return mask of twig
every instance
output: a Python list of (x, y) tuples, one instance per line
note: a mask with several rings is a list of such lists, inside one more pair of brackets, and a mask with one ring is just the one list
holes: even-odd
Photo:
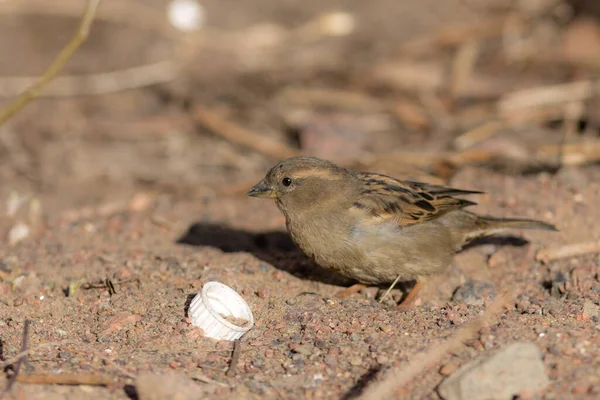
[(132, 197), (129, 201), (119, 200), (108, 202), (99, 206), (87, 206), (79, 209), (62, 212), (61, 219), (69, 223), (73, 223), (88, 219), (109, 217), (109, 216), (124, 212), (140, 212), (145, 210), (152, 204), (152, 197), (142, 192), (139, 192)]
[(507, 116), (514, 112), (521, 111), (526, 108), (534, 108), (551, 105), (560, 104), (583, 101), (593, 97), (600, 93), (600, 81), (585, 80), (581, 81), (522, 90), (509, 93), (503, 96), (497, 103), (498, 110), (501, 115)]
[(458, 137), (454, 139), (454, 147), (459, 150), (465, 150), (495, 134), (504, 127), (504, 124), (499, 121), (492, 120), (484, 123), (466, 132)]
[(452, 73), (450, 87), (451, 92), (453, 97), (459, 97), (466, 92), (466, 89), (469, 85), (475, 64), (480, 52), (480, 47), (478, 41), (474, 40), (469, 40), (462, 44), (457, 51), (452, 63)]
[[(44, 97), (65, 97), (85, 95), (98, 95), (107, 94), (168, 82), (173, 80), (177, 75), (179, 69), (175, 61), (166, 60), (125, 69), (93, 74), (83, 75), (60, 76), (55, 78), (47, 87), (43, 94)], [(0, 97), (12, 97), (22, 92), (26, 88), (34, 85), (39, 78), (35, 77), (2, 77), (0, 81)], [(39, 92), (34, 96), (40, 96)]]
[(82, 374), (84, 375), (68, 374), (35, 373), (22, 375), (17, 378), (17, 382), (21, 383), (38, 384), (78, 385), (107, 386), (113, 381), (110, 376), (104, 375)]
[(75, 52), (88, 37), (91, 25), (100, 0), (89, 0), (80, 25), (77, 31), (70, 41), (57, 56), (46, 70), (39, 80), (6, 108), (0, 112), (0, 126), (2, 126), (6, 121), (39, 95), (44, 88), (58, 73)]
[(22, 342), (21, 353), (25, 354), (19, 358), (15, 367), (14, 372), (7, 384), (6, 388), (2, 394), (0, 394), (0, 399), (9, 394), (11, 390), (18, 378), (21, 366), (25, 361), (27, 357), (28, 340), (29, 332), (30, 320), (25, 320), (24, 325), (22, 338)]
[(535, 259), (542, 262), (546, 263), (550, 261), (593, 253), (600, 253), (600, 241), (594, 241), (592, 242), (586, 242), (566, 245), (554, 248), (544, 248), (537, 252)]
[[(155, 7), (150, 4), (134, 0), (105, 1), (96, 11), (94, 21), (105, 21), (112, 24), (118, 24), (152, 33), (156, 33), (169, 39), (178, 41), (182, 34), (171, 24), (165, 22), (164, 11), (159, 7)], [(12, 0), (4, 2), (0, 1), (0, 13), (12, 15), (37, 15), (81, 18), (80, 2), (69, 0), (54, 0), (50, 2), (46, 0), (22, 0), (16, 1)]]
[(280, 92), (277, 97), (281, 101), (295, 105), (315, 107), (331, 107), (353, 111), (376, 112), (385, 110), (385, 106), (382, 101), (374, 97), (354, 91), (333, 89), (331, 88), (313, 88), (287, 87)]
[(14, 363), (25, 357), (32, 352), (39, 349), (47, 347), (58, 346), (65, 345), (65, 343), (57, 342), (51, 342), (47, 343), (43, 343), (33, 348), (25, 349), (27, 350), (22, 351), (13, 357), (7, 360), (0, 363), (0, 369), (5, 368), (5, 367)]
[(236, 373), (237, 366), (241, 352), (241, 343), (240, 339), (236, 339), (234, 342), (234, 346), (231, 360), (229, 368), (226, 373), (226, 376), (230, 377), (234, 377)]
[(446, 28), (437, 31), (433, 33), (407, 42), (401, 45), (400, 52), (405, 55), (407, 54), (414, 55), (423, 53), (434, 50), (439, 46), (455, 46), (467, 40), (482, 40), (490, 37), (499, 36), (502, 32), (506, 18), (505, 16), (500, 16), (477, 22), (471, 25), (464, 25)]
[(210, 384), (214, 384), (223, 387), (230, 387), (230, 385), (215, 380), (205, 375), (196, 373), (192, 377), (191, 375), (191, 379), (196, 380), (203, 383)]
[(402, 275), (398, 275), (398, 277), (397, 277), (386, 291), (383, 296), (379, 299), (379, 303), (382, 303), (387, 297), (393, 289), (399, 280), (401, 276)]
[(501, 312), (504, 307), (508, 304), (511, 298), (507, 293), (504, 293), (479, 317), (464, 327), (450, 339), (422, 354), (402, 369), (397, 368), (389, 372), (384, 380), (367, 387), (363, 394), (358, 398), (364, 400), (377, 400), (391, 398), (395, 392), (405, 385), (413, 380), (425, 369), (439, 362), (446, 354), (462, 345), (466, 341), (471, 339), (497, 315)]
[(284, 144), (270, 139), (258, 133), (249, 130), (227, 120), (208, 108), (197, 105), (192, 109), (192, 117), (200, 124), (215, 134), (220, 136), (231, 142), (235, 143), (254, 150), (269, 157), (277, 159), (285, 159), (299, 154), (295, 150)]

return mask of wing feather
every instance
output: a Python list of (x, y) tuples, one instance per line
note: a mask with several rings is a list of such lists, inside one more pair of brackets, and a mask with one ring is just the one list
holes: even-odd
[(477, 203), (468, 200), (452, 197), (456, 195), (478, 194), (483, 192), (457, 189), (438, 185), (431, 185), (426, 183), (407, 181), (400, 181), (385, 175), (370, 173), (357, 173), (362, 185), (362, 190), (357, 201), (353, 204), (354, 208), (372, 217), (374, 224), (389, 221), (395, 221), (401, 226), (407, 226), (435, 219), (453, 211), (472, 205)]

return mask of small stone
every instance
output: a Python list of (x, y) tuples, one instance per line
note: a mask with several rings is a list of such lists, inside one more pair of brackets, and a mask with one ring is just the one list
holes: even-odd
[(506, 347), (489, 357), (481, 357), (461, 367), (441, 384), (438, 390), (441, 397), (445, 400), (510, 400), (522, 392), (538, 392), (545, 388), (549, 383), (542, 360), (542, 355), (536, 345), (532, 343), (517, 342)]
[(350, 364), (353, 366), (358, 366), (362, 365), (362, 358), (360, 357), (352, 357), (350, 360)]
[(295, 361), (304, 360), (306, 360), (306, 356), (303, 354), (299, 354), (297, 353), (292, 355), (292, 359)]
[(494, 299), (496, 296), (495, 286), (490, 282), (471, 280), (455, 290), (451, 301), (465, 303), (471, 305), (479, 306), (490, 300)]
[(264, 366), (264, 360), (261, 358), (257, 358), (252, 361), (252, 365), (255, 367), (260, 367)]
[(175, 372), (170, 372), (165, 374), (143, 373), (137, 377), (135, 388), (137, 392), (137, 397), (141, 400), (163, 400), (167, 399), (178, 400), (193, 400), (205, 397), (207, 389), (203, 386), (195, 382), (183, 374)]
[(350, 337), (351, 340), (354, 341), (360, 341), (361, 339), (361, 335), (358, 333), (352, 333)]
[(307, 356), (311, 355), (313, 353), (314, 347), (310, 345), (301, 345), (297, 347), (292, 351)]
[(573, 387), (571, 391), (573, 394), (580, 395), (588, 393), (590, 389), (590, 385), (585, 384), (581, 384)]
[(449, 376), (457, 370), (458, 366), (454, 363), (449, 363), (442, 366), (439, 371), (441, 375), (445, 376)]
[(385, 355), (378, 355), (376, 359), (376, 361), (380, 364), (387, 364), (389, 361), (389, 357)]
[(586, 299), (583, 306), (583, 310), (582, 312), (584, 319), (592, 319), (599, 316), (600, 307), (592, 302), (590, 300)]
[(112, 317), (104, 323), (102, 333), (105, 336), (113, 332), (121, 329), (125, 326), (129, 325), (133, 325), (141, 320), (141, 316), (136, 314), (132, 314), (127, 312), (122, 312)]
[(191, 340), (196, 341), (204, 337), (205, 335), (204, 331), (202, 328), (196, 327), (192, 327), (192, 329), (186, 333), (186, 337)]
[(338, 365), (338, 361), (337, 357), (327, 355), (324, 360), (325, 364), (332, 368), (337, 366)]
[(565, 295), (566, 291), (567, 275), (559, 271), (556, 275), (554, 279), (552, 280), (551, 287), (550, 291), (552, 296), (556, 298), (561, 298)]
[(264, 299), (268, 299), (270, 296), (270, 292), (268, 289), (264, 288), (261, 288), (257, 290), (256, 294), (259, 298)]
[(62, 351), (58, 353), (58, 358), (63, 359), (68, 359), (72, 357), (71, 353), (67, 351)]

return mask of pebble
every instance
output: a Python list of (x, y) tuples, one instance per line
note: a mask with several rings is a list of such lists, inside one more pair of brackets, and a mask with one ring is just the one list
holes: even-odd
[(582, 312), (584, 319), (592, 319), (599, 316), (600, 307), (591, 301), (587, 299), (586, 299), (583, 306), (583, 310)]
[(493, 283), (484, 281), (471, 280), (457, 288), (453, 295), (452, 300), (455, 302), (478, 306), (482, 305), (486, 302), (496, 297), (496, 290)]
[(259, 298), (263, 299), (267, 299), (270, 297), (270, 293), (269, 289), (263, 288), (261, 288), (257, 290), (256, 294)]
[(378, 355), (376, 359), (376, 361), (380, 364), (387, 364), (389, 361), (389, 357), (385, 355)]
[(137, 393), (137, 397), (141, 400), (164, 400), (168, 399), (175, 400), (193, 400), (205, 397), (206, 391), (201, 385), (181, 373), (173, 372), (169, 372), (165, 374), (143, 373), (137, 377), (135, 386)]
[(449, 376), (455, 372), (458, 368), (458, 366), (454, 363), (449, 363), (442, 366), (439, 371), (441, 375), (445, 376)]
[(350, 337), (352, 341), (360, 341), (361, 339), (361, 335), (357, 333), (352, 333)]
[(325, 364), (332, 368), (337, 366), (338, 365), (338, 361), (337, 357), (328, 355), (329, 356), (326, 356), (324, 360)]
[(104, 323), (102, 331), (102, 335), (106, 336), (107, 335), (113, 332), (121, 329), (125, 326), (129, 325), (133, 325), (143, 318), (139, 315), (133, 314), (126, 312), (122, 312), (112, 317)]
[(308, 356), (312, 354), (314, 350), (314, 347), (310, 345), (301, 345), (299, 346), (293, 350), (295, 352), (303, 355)]
[(536, 345), (532, 343), (518, 342), (506, 347), (491, 356), (482, 356), (461, 367), (439, 386), (439, 394), (445, 400), (510, 400), (523, 391), (538, 392), (545, 388), (549, 383), (542, 360), (542, 355)]
[(362, 365), (362, 358), (360, 357), (352, 357), (350, 360), (350, 364), (353, 366), (358, 366)]

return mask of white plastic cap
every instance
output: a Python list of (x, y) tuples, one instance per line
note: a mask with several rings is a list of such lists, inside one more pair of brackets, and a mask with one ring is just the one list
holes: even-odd
[(188, 310), (188, 315), (191, 321), (192, 325), (202, 328), (205, 336), (220, 340), (227, 340), (232, 341), (238, 339), (253, 327), (254, 323), (253, 315), (249, 306), (239, 294), (229, 287), (218, 282), (208, 282), (202, 289), (201, 293), (197, 294), (192, 301)]

